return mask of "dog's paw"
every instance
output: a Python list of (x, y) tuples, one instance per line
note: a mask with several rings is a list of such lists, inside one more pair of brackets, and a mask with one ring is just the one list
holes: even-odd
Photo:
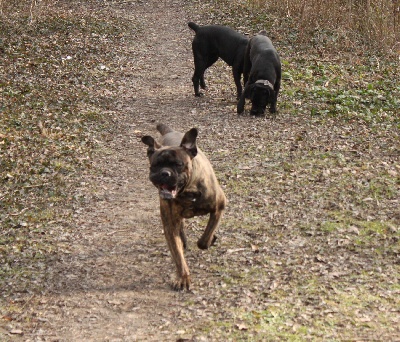
[(176, 291), (182, 291), (187, 290), (185, 291), (190, 291), (190, 285), (191, 283), (190, 276), (188, 275), (178, 278), (175, 282), (172, 283), (172, 289)]
[(214, 235), (210, 244), (206, 243), (208, 242), (203, 240), (204, 239), (199, 239), (197, 243), (198, 248), (204, 250), (209, 248), (210, 246), (214, 245), (216, 240), (217, 240), (217, 237)]
[(243, 104), (243, 106), (240, 104), (238, 104), (237, 107), (237, 114), (240, 115), (244, 115), (245, 113), (245, 109)]
[(203, 97), (204, 95), (205, 94), (198, 92), (200, 93), (196, 93), (195, 96), (198, 97)]

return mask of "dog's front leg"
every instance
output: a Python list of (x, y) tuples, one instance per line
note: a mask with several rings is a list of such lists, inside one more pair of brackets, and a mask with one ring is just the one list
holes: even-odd
[(236, 85), (237, 93), (237, 100), (239, 100), (241, 96), (242, 92), (241, 75), (240, 71), (237, 70), (236, 71), (234, 67), (232, 70), (235, 84)]
[(276, 117), (277, 107), (276, 109), (278, 95), (280, 88), (280, 79), (279, 79), (275, 82), (274, 89), (274, 96), (273, 101), (270, 108), (270, 113), (275, 115)]
[(248, 90), (247, 91), (248, 87), (246, 84), (244, 91), (243, 91), (237, 104), (237, 114), (241, 115), (242, 113), (243, 115), (245, 104), (245, 97)]
[(200, 239), (198, 240), (197, 245), (200, 249), (207, 249), (212, 245), (213, 245), (217, 238), (214, 234), (218, 226), (220, 220), (222, 216), (222, 210), (219, 210), (214, 213), (210, 213), (210, 217), (208, 223), (204, 232)]
[(160, 199), (160, 208), (162, 221), (164, 229), (164, 234), (166, 238), (168, 246), (170, 250), (172, 258), (176, 266), (177, 276), (176, 280), (173, 285), (174, 290), (179, 290), (190, 289), (190, 273), (184, 257), (184, 247), (185, 241), (182, 241), (182, 234), (184, 230), (184, 221), (178, 210), (178, 206), (171, 200), (166, 200)]

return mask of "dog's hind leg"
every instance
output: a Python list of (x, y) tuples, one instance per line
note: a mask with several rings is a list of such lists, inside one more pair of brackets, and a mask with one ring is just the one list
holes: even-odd
[(192, 79), (193, 84), (195, 93), (195, 96), (202, 96), (202, 95), (199, 90), (199, 87), (203, 88), (201, 89), (206, 89), (206, 85), (204, 77), (204, 74), (207, 68), (214, 64), (218, 59), (218, 55), (204, 56), (202, 54), (194, 52), (193, 54), (194, 56), (194, 62), (195, 68), (194, 73)]
[(199, 97), (202, 96), (202, 93), (200, 93), (200, 84), (203, 89), (205, 88), (204, 73), (205, 69), (204, 68), (200, 68), (196, 66), (192, 79), (195, 95), (195, 96)]
[(203, 95), (200, 92), (200, 80), (204, 85), (204, 72), (205, 68), (202, 72), (201, 69), (196, 66), (192, 79), (195, 95), (195, 96), (199, 97)]
[(208, 55), (207, 59), (205, 62), (205, 66), (204, 70), (200, 79), (200, 85), (202, 89), (206, 89), (207, 87), (205, 83), (204, 76), (205, 70), (212, 66), (218, 59), (219, 58), (218, 55), (211, 54), (213, 55)]
[(194, 64), (195, 68), (194, 73), (192, 79), (195, 95), (195, 96), (199, 97), (203, 95), (199, 91), (200, 87), (203, 89), (207, 88), (206, 87), (204, 78), (204, 74), (207, 67), (207, 62), (206, 62), (201, 54), (197, 52), (196, 46), (193, 41), (193, 50)]

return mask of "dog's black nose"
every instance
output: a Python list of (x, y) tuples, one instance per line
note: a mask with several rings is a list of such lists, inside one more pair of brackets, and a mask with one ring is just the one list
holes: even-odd
[(161, 176), (166, 177), (171, 177), (171, 172), (168, 170), (162, 170), (161, 172)]

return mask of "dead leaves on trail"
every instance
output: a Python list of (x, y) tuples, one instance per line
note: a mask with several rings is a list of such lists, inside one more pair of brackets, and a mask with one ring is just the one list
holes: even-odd
[[(340, 56), (321, 56), (312, 49), (305, 52), (293, 45), (292, 34), (278, 19), (254, 23), (252, 15), (236, 16), (235, 2), (185, 2), (188, 17), (197, 22), (227, 24), (251, 34), (267, 22), (283, 60), (284, 78), (278, 103), (279, 113), (275, 120), (235, 115), (235, 91), (230, 68), (219, 61), (206, 72), (207, 90), (201, 100), (193, 97), (190, 77), (193, 69), (190, 41), (180, 2), (95, 1), (57, 2), (57, 8), (26, 25), (26, 19), (15, 15), (0, 22), (1, 34), (0, 49), (5, 78), (0, 80), (3, 102), (0, 106), (0, 277), (2, 317), (0, 334), (55, 339), (54, 332), (108, 336), (122, 340), (138, 338), (201, 340), (391, 340), (399, 335), (399, 186), (400, 165), (398, 121), (395, 111), (398, 104), (395, 63), (366, 56), (365, 63)], [(198, 144), (208, 156), (228, 198), (227, 210), (219, 228), (216, 246), (200, 252), (195, 244), (206, 224), (206, 218), (193, 219), (188, 227), (187, 259), (192, 271), (193, 291), (189, 293), (171, 293), (167, 284), (172, 269), (158, 214), (157, 197), (147, 187), (147, 161), (140, 137), (153, 131), (156, 122), (166, 122), (182, 132), (194, 126), (199, 128)]]
[(80, 175), (90, 170), (92, 164), (91, 155), (98, 134), (103, 134), (104, 123), (109, 120), (108, 107), (116, 93), (112, 77), (113, 70), (121, 67), (121, 57), (115, 57), (124, 39), (125, 22), (113, 18), (106, 18), (97, 10), (97, 15), (87, 9), (74, 14), (69, 6), (44, 4), (48, 11), (39, 13), (28, 25), (23, 4), (10, 8), (4, 4), (0, 26), (0, 62), (2, 66), (0, 116), (0, 251), (1, 277), (0, 286), (4, 295), (17, 290), (26, 286), (25, 280), (32, 277), (32, 284), (39, 283), (44, 274), (44, 268), (37, 265), (37, 260), (44, 261), (52, 257), (57, 249), (57, 230), (67, 228), (73, 205), (80, 201), (74, 194)]

